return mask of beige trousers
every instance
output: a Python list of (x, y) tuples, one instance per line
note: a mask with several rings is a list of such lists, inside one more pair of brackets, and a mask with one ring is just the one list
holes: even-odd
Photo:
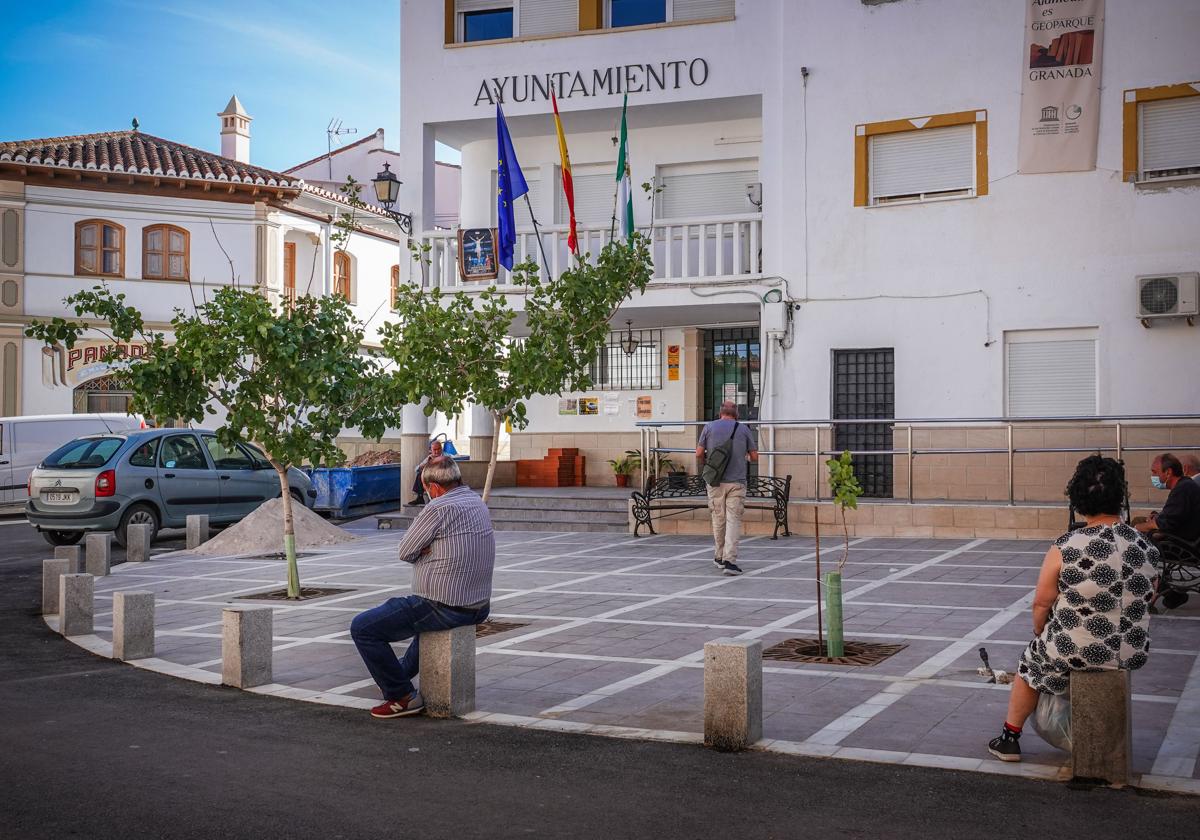
[(715, 551), (714, 558), (736, 563), (746, 493), (746, 485), (739, 482), (731, 482), (707, 487), (708, 502), (712, 520)]

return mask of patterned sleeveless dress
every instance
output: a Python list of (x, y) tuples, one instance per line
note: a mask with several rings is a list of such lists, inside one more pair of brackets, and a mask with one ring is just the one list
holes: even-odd
[(1031, 642), (1022, 655), (1017, 673), (1033, 688), (1043, 693), (1060, 694), (1067, 692), (1071, 670), (1137, 669), (1145, 664), (1150, 647), (1148, 610), (1154, 594), (1153, 582), (1158, 551), (1144, 536), (1124, 522), (1115, 525), (1088, 527), (1064, 535), (1054, 542), (1064, 557), (1058, 583), (1059, 594), (1042, 633)]

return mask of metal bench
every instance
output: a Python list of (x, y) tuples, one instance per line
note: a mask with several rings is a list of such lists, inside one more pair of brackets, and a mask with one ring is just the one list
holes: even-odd
[[(640, 528), (644, 525), (648, 527), (651, 534), (656, 534), (653, 523), (653, 519), (707, 506), (707, 488), (702, 476), (677, 476), (657, 479), (645, 492), (636, 491), (632, 493), (633, 513), (636, 522), (634, 536), (640, 536)], [(787, 518), (791, 479), (790, 475), (783, 478), (764, 476), (749, 477), (747, 483), (747, 508), (766, 509), (774, 510), (775, 528), (771, 539), (777, 539), (781, 528), (785, 536), (791, 536)], [(760, 504), (748, 503), (753, 499), (766, 501)], [(687, 502), (689, 498), (703, 501)]]
[(1160, 586), (1160, 590), (1164, 591), (1164, 602), (1169, 608), (1183, 604), (1191, 593), (1200, 593), (1200, 540), (1188, 542), (1176, 536), (1160, 531), (1154, 531), (1150, 536), (1160, 555), (1159, 568), (1161, 581), (1166, 584), (1165, 588)]

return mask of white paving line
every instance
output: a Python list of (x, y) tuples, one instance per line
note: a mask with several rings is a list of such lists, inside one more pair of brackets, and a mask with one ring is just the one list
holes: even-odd
[(1155, 775), (1185, 777), (1189, 779), (1195, 774), (1197, 759), (1200, 754), (1200, 655), (1194, 661), (1150, 772)]

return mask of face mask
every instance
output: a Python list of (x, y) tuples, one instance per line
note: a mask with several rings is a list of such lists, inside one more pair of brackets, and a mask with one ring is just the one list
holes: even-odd
[(1167, 486), (1161, 477), (1152, 475), (1151, 478), (1152, 485), (1155, 489), (1162, 490), (1167, 489)]

